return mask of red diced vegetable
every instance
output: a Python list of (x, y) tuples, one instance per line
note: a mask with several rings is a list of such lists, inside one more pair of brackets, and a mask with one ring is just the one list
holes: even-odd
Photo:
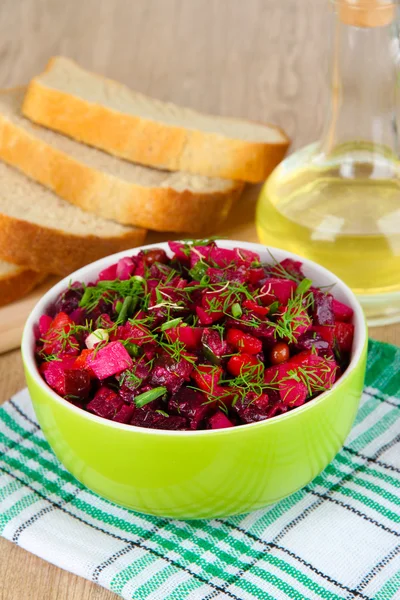
[(232, 328), (228, 330), (227, 335), (227, 340), (230, 344), (236, 348), (242, 353), (253, 355), (260, 353), (262, 350), (262, 342), (256, 337), (237, 329)]
[(252, 300), (247, 299), (243, 301), (242, 306), (245, 308), (249, 311), (259, 316), (265, 316), (269, 313), (269, 309), (270, 310), (268, 306), (262, 306), (260, 305), (256, 302)]
[(117, 264), (116, 273), (116, 278), (120, 280), (128, 280), (134, 274), (135, 270), (135, 264), (131, 257), (124, 257), (119, 260)]
[(99, 380), (103, 380), (107, 378), (120, 373), (128, 368), (132, 367), (133, 363), (132, 359), (120, 341), (114, 341), (101, 348), (90, 357), (89, 366)]
[(99, 281), (111, 281), (116, 279), (117, 273), (117, 264), (112, 264), (114, 265), (109, 266), (99, 273), (98, 280)]
[(289, 299), (293, 297), (297, 286), (296, 282), (291, 280), (274, 278), (269, 278), (265, 280), (263, 285), (260, 291), (262, 301), (263, 295), (270, 296), (271, 294), (277, 299), (280, 304), (285, 305), (288, 303)]
[(223, 373), (223, 369), (221, 367), (212, 365), (202, 364), (197, 366), (195, 370), (192, 373), (192, 378), (200, 389), (207, 393), (213, 394)]
[(40, 371), (49, 386), (60, 395), (63, 396), (66, 394), (65, 387), (65, 371), (72, 368), (75, 361), (75, 358), (65, 358), (62, 360), (55, 360), (43, 363), (40, 367)]
[(256, 253), (247, 249), (238, 248), (233, 249), (234, 255), (235, 264), (242, 264), (249, 265), (253, 263), (260, 263), (260, 256)]
[(116, 392), (105, 386), (101, 386), (87, 406), (87, 410), (100, 417), (108, 419), (113, 419), (116, 415), (122, 406), (123, 402)]
[(319, 290), (313, 290), (314, 302), (314, 308), (313, 312), (314, 320), (315, 324), (323, 326), (328, 325), (333, 325), (335, 321), (334, 317), (333, 308), (333, 299), (331, 295), (323, 292)]
[(130, 423), (135, 407), (132, 405), (123, 404), (112, 419), (113, 421), (126, 424)]
[(232, 427), (234, 426), (233, 424), (228, 418), (222, 411), (218, 411), (208, 419), (208, 423), (211, 429), (220, 429)]
[(181, 242), (173, 241), (169, 241), (168, 243), (169, 247), (174, 254), (175, 254), (175, 258), (180, 261), (185, 263), (189, 262), (188, 256), (186, 255), (184, 251), (185, 247), (185, 244)]
[(247, 354), (239, 354), (231, 357), (227, 364), (227, 369), (230, 374), (236, 377), (252, 370), (254, 370), (255, 376), (259, 373), (259, 370), (262, 370), (263, 366), (262, 364), (255, 356)]
[(202, 307), (196, 306), (195, 310), (198, 317), (201, 325), (206, 325), (204, 326), (210, 325), (215, 321), (219, 320), (223, 315), (223, 313), (209, 313), (205, 311)]
[(324, 341), (328, 342), (328, 343), (331, 348), (334, 344), (335, 338), (335, 330), (334, 326), (313, 326), (310, 331), (318, 333)]
[(354, 333), (354, 325), (350, 323), (338, 322), (335, 326), (335, 335), (339, 350), (342, 352), (351, 352), (353, 343)]
[(74, 368), (65, 370), (64, 374), (65, 380), (65, 395), (77, 397), (82, 399), (86, 399), (89, 395), (91, 388), (91, 380), (90, 375), (87, 370), (81, 369), (76, 369), (74, 364)]
[(248, 270), (249, 282), (254, 285), (255, 285), (261, 280), (265, 277), (265, 270), (261, 267), (255, 267), (257, 268), (252, 268)]
[(179, 340), (186, 348), (190, 350), (199, 348), (201, 341), (203, 330), (202, 328), (186, 326), (177, 327), (169, 328), (166, 332), (167, 337), (173, 342)]
[(353, 316), (354, 311), (351, 307), (341, 302), (334, 298), (333, 297), (332, 303), (332, 307), (334, 316), (336, 321), (350, 322)]
[(169, 411), (188, 419), (190, 424), (190, 429), (197, 430), (213, 409), (213, 404), (207, 402), (203, 394), (196, 390), (187, 387), (183, 387), (169, 400), (168, 407)]
[(39, 320), (39, 329), (40, 335), (43, 339), (45, 337), (50, 327), (52, 322), (52, 318), (50, 316), (46, 315), (42, 315)]

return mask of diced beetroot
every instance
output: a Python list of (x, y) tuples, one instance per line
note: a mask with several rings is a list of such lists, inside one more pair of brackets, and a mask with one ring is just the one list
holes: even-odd
[(307, 387), (303, 382), (292, 379), (288, 379), (288, 380), (280, 383), (279, 389), (282, 402), (286, 405), (291, 408), (300, 406), (305, 403), (308, 393)]
[(255, 392), (250, 392), (244, 397), (239, 398), (234, 405), (233, 410), (240, 418), (245, 423), (251, 423), (261, 421), (267, 419), (270, 411), (270, 398), (268, 394), (264, 393), (258, 396)]
[(43, 339), (44, 338), (48, 331), (53, 320), (50, 316), (46, 315), (42, 315), (39, 320), (39, 329), (40, 335)]
[(234, 250), (226, 249), (215, 246), (211, 247), (209, 255), (209, 260), (216, 265), (223, 268), (229, 265), (237, 260), (237, 255)]
[(291, 311), (293, 318), (291, 319), (292, 323), (291, 332), (296, 341), (305, 333), (310, 329), (312, 325), (312, 321), (310, 317), (305, 309), (300, 310), (296, 308), (285, 307), (282, 311), (280, 316), (277, 321), (281, 322), (288, 311)]
[(119, 260), (117, 264), (116, 273), (116, 278), (122, 280), (128, 280), (134, 274), (135, 270), (135, 264), (131, 257), (124, 257)]
[(209, 264), (210, 260), (211, 245), (205, 246), (190, 246), (190, 268), (192, 268), (201, 260), (208, 264)]
[(181, 242), (173, 241), (169, 241), (168, 243), (169, 247), (174, 254), (176, 259), (184, 263), (188, 263), (189, 261), (188, 257), (185, 253), (184, 251), (185, 247), (185, 244)]
[[(202, 338), (201, 340), (204, 348), (208, 348), (215, 357), (220, 358), (226, 355), (230, 352), (230, 346), (225, 340), (221, 339), (220, 334), (215, 329), (203, 329)], [(205, 354), (207, 353), (205, 350)]]
[(328, 343), (329, 347), (333, 347), (335, 339), (335, 330), (334, 326), (330, 326), (326, 325), (328, 326), (315, 326), (311, 327), (311, 332), (316, 332), (322, 339)]
[(239, 329), (232, 328), (228, 330), (227, 335), (227, 340), (234, 348), (238, 349), (240, 353), (243, 353), (251, 355), (256, 355), (262, 351), (262, 344), (261, 340), (254, 336), (250, 334), (246, 333)]
[(65, 395), (75, 396), (82, 399), (86, 399), (89, 395), (91, 388), (91, 379), (90, 375), (87, 370), (83, 369), (78, 369), (74, 368), (65, 370), (64, 374), (65, 378)]
[(116, 392), (105, 386), (101, 386), (96, 393), (93, 399), (88, 403), (87, 408), (88, 411), (100, 417), (108, 419), (113, 419), (116, 415), (122, 406), (123, 402)]
[(111, 281), (116, 279), (117, 269), (117, 264), (113, 264), (100, 272), (98, 277), (98, 281)]
[(188, 424), (186, 419), (181, 416), (167, 416), (152, 410), (147, 410), (146, 407), (139, 409), (135, 409), (130, 423), (135, 426), (149, 428), (171, 430), (184, 430), (188, 429)]
[(202, 364), (197, 366), (195, 370), (191, 373), (192, 378), (200, 389), (209, 394), (215, 395), (215, 390), (217, 389), (218, 383), (223, 373), (223, 369), (221, 367), (213, 365)]
[(176, 394), (185, 381), (189, 381), (192, 372), (194, 368), (193, 364), (183, 358), (177, 361), (167, 354), (161, 354), (156, 360), (154, 364), (149, 382), (153, 387), (165, 386), (170, 394)]
[(65, 358), (62, 360), (55, 360), (42, 363), (39, 370), (49, 386), (57, 393), (62, 396), (66, 395), (65, 386), (65, 371), (72, 368), (76, 359), (72, 358)]
[[(260, 291), (260, 294), (270, 296), (271, 294), (277, 299), (280, 304), (285, 305), (288, 303), (289, 299), (293, 297), (297, 286), (296, 282), (291, 280), (274, 278), (268, 278), (263, 281), (263, 285)], [(262, 301), (262, 295), (261, 298)]]
[(333, 298), (332, 303), (332, 307), (334, 316), (336, 321), (350, 322), (352, 318), (354, 313), (353, 309), (349, 306)]
[(301, 352), (301, 351), (315, 349), (319, 353), (324, 353), (331, 347), (329, 343), (325, 340), (322, 337), (318, 332), (314, 331), (314, 328), (312, 328), (300, 336), (294, 346), (295, 350)]
[(285, 275), (281, 275), (282, 271), (286, 271), (290, 275), (295, 278), (300, 280), (304, 278), (304, 275), (302, 271), (302, 264), (300, 261), (296, 261), (290, 258), (286, 258), (280, 262), (278, 266), (272, 268), (271, 271), (279, 277)]
[(263, 338), (263, 341), (266, 342), (270, 341), (271, 343), (275, 341), (275, 329), (272, 325), (265, 321), (260, 319), (259, 324), (254, 327), (254, 318), (247, 314), (243, 314), (240, 319), (226, 318), (226, 327), (234, 327), (259, 338)]
[(335, 336), (340, 353), (341, 352), (351, 352), (353, 343), (354, 331), (354, 325), (350, 323), (337, 322), (335, 326)]
[(166, 331), (167, 338), (174, 343), (178, 339), (187, 349), (191, 350), (199, 348), (201, 341), (203, 330), (202, 328), (186, 326), (180, 326), (178, 327), (171, 328)]
[(76, 339), (73, 335), (69, 336), (67, 335), (71, 329), (73, 322), (66, 313), (60, 312), (56, 316), (51, 323), (47, 331), (43, 347), (43, 351), (47, 354), (79, 354), (79, 346)]
[(219, 320), (223, 315), (223, 313), (216, 312), (212, 313), (207, 313), (202, 307), (198, 306), (197, 305), (195, 309), (197, 315), (199, 319), (200, 324), (205, 326), (210, 325), (215, 321)]
[(231, 282), (243, 284), (247, 282), (249, 277), (249, 272), (247, 268), (243, 265), (237, 266), (235, 265), (231, 268), (226, 268), (222, 269), (209, 267), (206, 272), (212, 284), (218, 283)]
[(290, 368), (302, 367), (303, 375), (307, 375), (307, 383), (313, 392), (322, 391), (328, 389), (332, 386), (336, 379), (338, 367), (334, 359), (321, 356), (310, 351), (303, 351), (296, 355), (292, 356), (288, 364)]
[(256, 377), (263, 368), (262, 364), (255, 356), (248, 354), (243, 353), (239, 355), (235, 355), (230, 358), (227, 364), (227, 369), (229, 373), (235, 377), (245, 374), (246, 372), (253, 371)]
[(103, 380), (114, 375), (118, 374), (127, 369), (132, 367), (133, 363), (132, 359), (120, 341), (109, 342), (106, 346), (101, 348), (90, 357), (89, 365), (98, 379)]
[(234, 425), (222, 411), (218, 411), (208, 419), (208, 424), (211, 429), (220, 429), (233, 427)]
[(74, 310), (69, 315), (71, 319), (76, 325), (80, 325), (84, 324), (86, 314), (85, 309), (79, 307)]
[(262, 306), (257, 303), (258, 302), (248, 299), (247, 299), (243, 301), (242, 306), (248, 310), (249, 312), (254, 314), (258, 316), (265, 316), (269, 313), (269, 309), (270, 310), (268, 306)]
[(248, 273), (249, 281), (251, 284), (256, 285), (259, 281), (265, 277), (265, 272), (264, 268), (260, 267), (255, 267), (257, 268), (253, 268), (249, 269)]
[[(290, 407), (299, 406), (304, 403), (308, 393), (307, 387), (301, 382), (294, 377), (295, 373), (295, 366), (289, 362), (276, 365), (265, 370), (264, 375), (264, 382), (272, 386), (273, 388), (278, 390), (280, 399), (284, 404)], [(292, 370), (294, 372), (292, 378), (291, 374)]]
[(136, 408), (132, 405), (123, 404), (112, 419), (112, 420), (116, 422), (128, 424), (131, 420), (135, 409)]
[(110, 339), (113, 341), (118, 340), (123, 340), (141, 346), (144, 344), (152, 341), (154, 337), (148, 328), (143, 325), (135, 325), (128, 321), (124, 325), (118, 326), (116, 330), (112, 334)]
[(169, 400), (168, 407), (169, 411), (184, 417), (188, 419), (190, 426), (192, 430), (198, 429), (204, 420), (210, 413), (213, 409), (212, 403), (208, 403), (202, 393), (187, 387), (183, 387)]
[(66, 290), (59, 295), (55, 303), (55, 309), (56, 313), (62, 312), (66, 313), (70, 315), (72, 311), (78, 308), (81, 299), (83, 295), (83, 285), (79, 282), (75, 282), (66, 289)]
[(235, 260), (235, 264), (241, 264), (250, 265), (255, 262), (260, 263), (260, 256), (256, 253), (247, 249), (239, 248), (234, 248)]
[(334, 325), (335, 320), (333, 310), (333, 300), (332, 296), (323, 292), (319, 290), (313, 290), (314, 301), (314, 305), (313, 312), (314, 322), (318, 325), (323, 326), (330, 325)]

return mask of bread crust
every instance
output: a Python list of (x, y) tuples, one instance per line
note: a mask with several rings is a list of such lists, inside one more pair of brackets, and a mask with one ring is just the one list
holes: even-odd
[[(290, 142), (282, 130), (283, 141), (279, 143), (264, 143), (230, 139), (218, 134), (186, 129), (118, 112), (101, 105), (91, 103), (70, 94), (43, 85), (39, 78), (34, 78), (29, 84), (22, 110), (24, 115), (38, 123), (127, 160), (141, 164), (174, 171), (181, 171), (213, 177), (219, 177), (253, 183), (262, 182), (283, 158), (288, 148)], [(51, 71), (53, 63), (58, 59), (54, 58), (48, 62), (46, 71)]]
[(166, 187), (146, 187), (128, 182), (82, 163), (30, 133), (0, 113), (0, 158), (8, 164), (17, 168), (30, 177), (56, 193), (60, 197), (85, 210), (126, 225), (133, 225), (160, 231), (199, 233), (218, 227), (225, 219), (233, 204), (242, 192), (244, 184), (232, 181), (232, 185), (222, 192), (194, 192), (187, 190), (179, 191)]
[(61, 230), (49, 228), (0, 213), (0, 258), (12, 263), (23, 266), (36, 271), (44, 271), (64, 276), (73, 271), (104, 256), (137, 246), (142, 244), (147, 231), (140, 229), (133, 229), (122, 236), (106, 238), (93, 235), (84, 235), (68, 233)]
[(46, 278), (46, 274), (41, 272), (35, 271), (21, 267), (17, 267), (13, 272), (0, 275), (0, 307), (6, 305), (19, 299), (27, 294), (42, 281)]

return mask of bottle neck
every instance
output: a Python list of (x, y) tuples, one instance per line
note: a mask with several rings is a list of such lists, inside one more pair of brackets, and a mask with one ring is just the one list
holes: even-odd
[(399, 99), (398, 95), (400, 54), (398, 29), (396, 20), (382, 26), (368, 27), (355, 26), (342, 20), (338, 14), (335, 21), (333, 36), (333, 49), (331, 103), (330, 116), (323, 136), (322, 147), (325, 154), (331, 154), (346, 146), (357, 144), (379, 153), (399, 156), (398, 126), (399, 120)]

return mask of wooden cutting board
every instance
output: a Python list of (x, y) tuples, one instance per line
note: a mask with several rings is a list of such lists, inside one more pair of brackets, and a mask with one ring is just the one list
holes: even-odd
[(22, 333), (26, 319), (36, 303), (47, 290), (60, 280), (56, 277), (50, 277), (38, 287), (34, 289), (31, 293), (20, 300), (6, 306), (0, 308), (0, 354), (20, 347)]

